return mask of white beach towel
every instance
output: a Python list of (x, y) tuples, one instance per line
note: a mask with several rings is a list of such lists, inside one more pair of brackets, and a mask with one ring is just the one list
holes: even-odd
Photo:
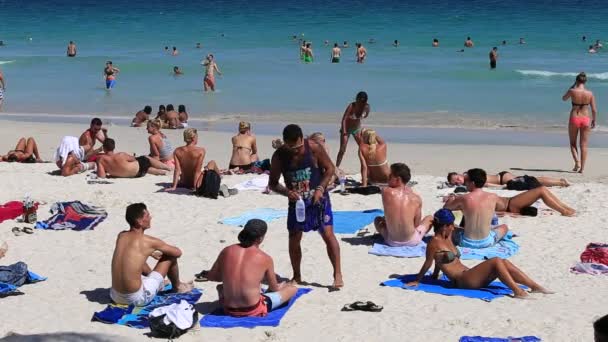
[(266, 173), (257, 177), (249, 180), (235, 185), (234, 187), (240, 191), (264, 191), (268, 185), (269, 177)]
[(64, 136), (62, 139), (60, 144), (55, 153), (54, 158), (55, 161), (62, 160), (62, 166), (66, 163), (67, 157), (69, 153), (73, 153), (77, 156), (80, 161), (84, 161), (83, 160), (85, 156), (84, 150), (79, 144), (78, 138), (71, 136)]

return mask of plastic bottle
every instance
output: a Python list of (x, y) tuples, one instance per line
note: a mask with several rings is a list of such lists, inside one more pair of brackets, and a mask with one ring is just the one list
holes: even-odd
[(297, 222), (302, 223), (304, 222), (306, 218), (305, 209), (305, 204), (302, 198), (300, 196), (297, 202), (296, 200), (295, 212), (296, 210), (296, 218)]
[(491, 225), (493, 226), (497, 226), (499, 224), (499, 220), (497, 215), (496, 214), (495, 212), (492, 218)]
[(345, 176), (341, 175), (339, 178), (340, 186), (340, 191), (341, 193), (345, 193), (345, 183), (346, 179)]

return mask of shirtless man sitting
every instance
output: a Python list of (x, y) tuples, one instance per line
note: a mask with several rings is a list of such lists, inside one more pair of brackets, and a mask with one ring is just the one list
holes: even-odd
[(79, 139), (79, 145), (83, 147), (86, 154), (90, 154), (92, 156), (102, 150), (102, 146), (95, 150), (94, 147), (97, 141), (103, 143), (107, 136), (107, 129), (102, 127), (102, 121), (98, 118), (94, 118), (91, 122), (89, 129), (82, 133)]
[(104, 142), (102, 147), (105, 154), (100, 154), (96, 161), (97, 165), (97, 173), (100, 178), (114, 177), (115, 178), (137, 178), (142, 177), (148, 173), (155, 175), (165, 175), (167, 171), (172, 170), (161, 162), (147, 156), (141, 156), (136, 158), (129, 154), (123, 152), (115, 153), (115, 141), (108, 137)]
[[(220, 302), (226, 314), (236, 317), (264, 317), (269, 312), (278, 308), (293, 297), (297, 291), (297, 287), (289, 283), (278, 283), (272, 258), (260, 249), (260, 245), (263, 241), (267, 230), (267, 225), (263, 220), (253, 219), (248, 221), (238, 236), (239, 244), (234, 244), (223, 249), (209, 272), (201, 272), (209, 280), (223, 283), (217, 287)], [(269, 286), (265, 293), (260, 293), (261, 283), (265, 279)]]
[(383, 205), (386, 216), (376, 218), (374, 222), (377, 232), (381, 234), (387, 245), (395, 247), (402, 246), (415, 246), (419, 244), (430, 229), (432, 224), (432, 216), (426, 216), (423, 220), (421, 214), (422, 202), (421, 198), (407, 185), (411, 178), (410, 170), (408, 166), (402, 163), (396, 163), (391, 165), (391, 169), (388, 183), (388, 187), (383, 189), (382, 194)]
[(487, 176), (485, 171), (481, 169), (472, 169), (466, 172), (468, 176), (465, 181), (465, 185), (469, 193), (462, 196), (456, 196), (452, 194), (447, 198), (444, 208), (451, 210), (462, 210), (464, 215), (465, 223), (464, 229), (460, 229), (454, 232), (453, 236), (455, 244), (463, 247), (474, 248), (484, 248), (492, 246), (503, 238), (509, 230), (505, 224), (494, 227), (491, 224), (500, 197), (495, 194), (481, 190), (487, 181)]
[[(203, 164), (206, 152), (204, 148), (197, 146), (198, 140), (198, 136), (197, 129), (193, 128), (188, 128), (184, 130), (183, 136), (186, 145), (175, 149), (174, 154), (175, 164), (173, 182), (171, 187), (166, 189), (166, 191), (172, 191), (180, 187), (191, 189), (198, 189), (203, 182), (204, 176), (207, 171), (203, 169)], [(218, 173), (220, 172), (214, 160), (210, 161), (205, 168), (208, 170), (212, 170)]]
[[(111, 264), (112, 278), (112, 287), (110, 291), (110, 296), (115, 303), (128, 305), (143, 306), (151, 302), (154, 297), (164, 286), (164, 279), (166, 275), (171, 282), (174, 291), (181, 293), (188, 292), (193, 289), (193, 283), (182, 283), (179, 278), (179, 270), (177, 260), (183, 254), (179, 248), (170, 245), (157, 238), (144, 234), (145, 230), (149, 229), (151, 225), (151, 216), (144, 203), (136, 203), (127, 206), (125, 217), (130, 226), (130, 230), (119, 233)], [(156, 251), (163, 253), (153, 270), (147, 263), (147, 259)]]
[(146, 105), (143, 110), (138, 111), (132, 121), (131, 126), (134, 127), (140, 127), (147, 123), (149, 121), (152, 110), (151, 106), (147, 105)]

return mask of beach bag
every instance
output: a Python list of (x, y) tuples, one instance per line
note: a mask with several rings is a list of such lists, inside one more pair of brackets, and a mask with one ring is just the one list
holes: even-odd
[(179, 303), (157, 308), (150, 313), (149, 318), (150, 329), (152, 337), (171, 339), (177, 338), (184, 334), (198, 323), (198, 314), (192, 305), (183, 300)]
[(24, 284), (28, 279), (28, 266), (23, 262), (18, 262), (9, 266), (0, 266), (0, 282), (5, 283), (16, 286), (20, 286)]
[(506, 183), (508, 190), (525, 191), (537, 188), (543, 185), (534, 177), (525, 175), (524, 176), (515, 178)]
[(203, 181), (200, 187), (196, 191), (196, 195), (208, 198), (217, 199), (221, 183), (221, 178), (219, 174), (213, 170), (207, 170), (204, 174)]

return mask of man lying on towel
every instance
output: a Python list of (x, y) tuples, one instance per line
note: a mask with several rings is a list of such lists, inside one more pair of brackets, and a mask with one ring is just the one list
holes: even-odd
[(119, 178), (137, 178), (145, 176), (147, 173), (155, 175), (165, 175), (167, 171), (171, 170), (168, 166), (158, 160), (145, 156), (135, 157), (129, 154), (123, 152), (115, 153), (115, 141), (107, 137), (103, 143), (103, 149), (104, 153), (97, 156), (97, 173), (99, 177), (104, 178), (110, 177)]
[(463, 247), (472, 248), (486, 248), (492, 246), (501, 240), (505, 236), (508, 231), (508, 226), (504, 225), (492, 226), (492, 219), (494, 215), (497, 203), (501, 199), (495, 194), (483, 191), (482, 188), (486, 184), (487, 178), (486, 172), (481, 169), (472, 169), (466, 172), (468, 176), (465, 181), (465, 185), (469, 193), (461, 196), (450, 195), (446, 200), (444, 208), (451, 210), (462, 210), (465, 222), (464, 229), (460, 229), (454, 232), (453, 236), (455, 244)]
[[(112, 261), (112, 287), (109, 295), (115, 303), (128, 305), (143, 306), (149, 304), (159, 291), (163, 289), (165, 275), (170, 279), (174, 291), (181, 293), (189, 292), (194, 288), (192, 283), (182, 283), (179, 278), (179, 270), (177, 260), (182, 254), (181, 250), (158, 239), (145, 234), (145, 230), (149, 229), (151, 224), (151, 216), (144, 203), (136, 203), (127, 206), (125, 217), (130, 226), (130, 230), (119, 233)], [(153, 269), (148, 266), (147, 259), (155, 253), (163, 253), (160, 257), (156, 255), (158, 262)]]
[(405, 164), (401, 163), (395, 163), (390, 166), (390, 173), (388, 183), (388, 187), (382, 190), (382, 197), (384, 210), (386, 217), (377, 216), (374, 222), (377, 231), (381, 234), (384, 239), (386, 244), (393, 247), (406, 246), (412, 247), (418, 245), (431, 227), (432, 217), (428, 216), (423, 219), (421, 214), (422, 202), (421, 198), (407, 185), (411, 178), (410, 168)]
[[(222, 250), (210, 271), (206, 273), (206, 279), (223, 283), (217, 287), (220, 302), (226, 314), (235, 317), (262, 317), (291, 299), (297, 293), (297, 287), (289, 283), (278, 283), (272, 258), (260, 249), (260, 245), (263, 241), (267, 230), (267, 225), (263, 220), (253, 219), (248, 221), (238, 236), (240, 243), (229, 246)], [(269, 286), (267, 292), (260, 293), (261, 282), (265, 279)]]

